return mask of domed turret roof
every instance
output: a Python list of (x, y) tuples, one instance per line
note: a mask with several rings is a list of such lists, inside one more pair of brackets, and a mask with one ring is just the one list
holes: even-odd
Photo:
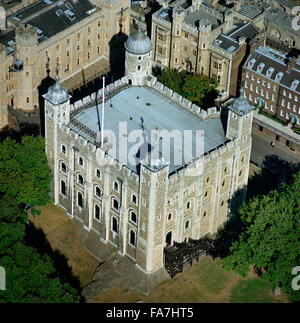
[(152, 44), (150, 38), (140, 30), (140, 26), (138, 32), (133, 35), (129, 37), (125, 43), (125, 49), (132, 54), (141, 55), (149, 53), (152, 49)]
[(240, 93), (240, 97), (234, 100), (233, 103), (229, 108), (231, 110), (240, 116), (242, 116), (248, 113), (254, 109), (255, 107), (250, 105), (247, 100), (244, 96), (244, 90), (245, 89), (241, 88)]
[(67, 91), (63, 86), (59, 84), (59, 78), (57, 74), (55, 77), (56, 83), (50, 87), (49, 88), (47, 93), (42, 96), (48, 101), (54, 105), (58, 105), (63, 103), (67, 101), (71, 96), (67, 93)]

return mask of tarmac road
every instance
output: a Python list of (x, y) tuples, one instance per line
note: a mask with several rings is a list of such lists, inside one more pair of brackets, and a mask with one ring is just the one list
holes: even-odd
[(274, 141), (275, 145), (273, 148), (271, 145), (271, 140), (267, 138), (263, 138), (263, 137), (252, 133), (252, 145), (251, 158), (250, 158), (253, 163), (262, 168), (263, 162), (265, 160), (266, 156), (276, 155), (280, 158), (288, 162), (295, 163), (295, 164), (300, 163), (300, 156), (298, 156), (294, 153), (292, 151), (290, 152), (282, 148), (275, 142)]

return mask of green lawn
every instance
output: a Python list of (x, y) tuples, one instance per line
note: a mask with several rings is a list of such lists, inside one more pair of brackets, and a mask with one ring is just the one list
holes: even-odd
[[(288, 302), (288, 298), (284, 295), (274, 297), (270, 285), (270, 284), (259, 279), (253, 274), (244, 279), (233, 271), (225, 271), (222, 267), (222, 262), (218, 259), (214, 261), (209, 257), (203, 256), (199, 259), (199, 263), (194, 263), (192, 267), (187, 266), (183, 273), (178, 274), (174, 279), (170, 279), (164, 282), (152, 290), (148, 296), (143, 295), (131, 290), (127, 291), (123, 290), (120, 286), (115, 286), (97, 297), (93, 302), (104, 302), (117, 303), (124, 302), (133, 303), (140, 300), (146, 303), (176, 303), (180, 302), (187, 303), (207, 302), (211, 303), (216, 302), (226, 303), (233, 302)], [(88, 284), (93, 278), (93, 274), (99, 263), (99, 261), (94, 258), (82, 247), (72, 220), (67, 217), (62, 210), (52, 205), (48, 205), (42, 209), (42, 215), (30, 218), (38, 228), (42, 229), (53, 250), (58, 250), (67, 257), (68, 264), (72, 269), (73, 274), (78, 278), (82, 286)]]
[(132, 291), (125, 293), (118, 285), (112, 288), (95, 299), (93, 302), (106, 302), (113, 303), (126, 302), (133, 303), (140, 299), (146, 303), (151, 303), (155, 302), (160, 303), (164, 302), (169, 303), (175, 303), (179, 302), (186, 303), (192, 302), (211, 303), (217, 302), (224, 303), (251, 303), (259, 303), (288, 302), (286, 295), (274, 296), (269, 283), (257, 278), (254, 274), (250, 274), (248, 278), (243, 278), (232, 271), (225, 271), (220, 260), (213, 261), (208, 257), (202, 257), (198, 262), (191, 267), (187, 267), (185, 271), (174, 278), (164, 282), (152, 290), (148, 296), (143, 295)]
[(247, 279), (240, 282), (232, 289), (231, 293), (230, 302), (235, 303), (268, 303), (275, 302), (279, 301), (270, 293), (271, 289), (270, 283), (266, 281), (259, 279)]

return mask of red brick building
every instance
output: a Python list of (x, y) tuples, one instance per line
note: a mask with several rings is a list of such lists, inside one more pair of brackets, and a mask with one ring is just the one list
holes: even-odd
[(259, 46), (247, 59), (243, 67), (242, 76), (242, 83), (245, 91), (244, 94), (250, 104), (257, 105), (260, 109), (286, 123), (290, 123), (300, 130), (300, 58), (289, 58), (272, 49)]

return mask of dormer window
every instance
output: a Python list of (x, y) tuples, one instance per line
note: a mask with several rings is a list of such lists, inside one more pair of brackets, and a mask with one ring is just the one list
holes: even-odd
[(248, 63), (248, 67), (251, 68), (253, 68), (254, 64), (255, 64), (256, 60), (252, 58)]
[(260, 73), (263, 71), (265, 64), (264, 63), (260, 63), (257, 67), (257, 72)]
[(276, 81), (280, 81), (282, 79), (283, 75), (283, 73), (282, 72), (278, 72), (276, 76)]
[(270, 77), (271, 77), (274, 72), (274, 68), (272, 67), (268, 68), (268, 69), (266, 73), (267, 76)]
[(298, 81), (297, 79), (293, 81), (291, 87), (292, 90), (296, 90), (296, 88), (297, 88), (299, 84), (299, 79)]

